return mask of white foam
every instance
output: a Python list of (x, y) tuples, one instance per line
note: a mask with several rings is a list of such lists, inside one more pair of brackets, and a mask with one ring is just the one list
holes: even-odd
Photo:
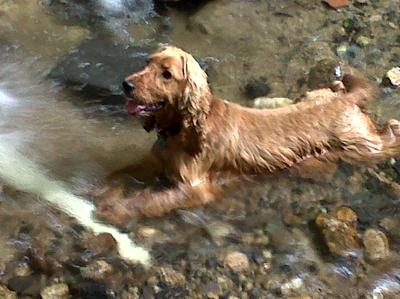
[(75, 218), (83, 225), (88, 228), (93, 230), (96, 234), (103, 233), (109, 233), (114, 237), (118, 244), (119, 255), (128, 261), (134, 262), (138, 262), (146, 266), (150, 264), (150, 255), (148, 251), (141, 247), (135, 245), (128, 235), (120, 232), (114, 227), (98, 222), (93, 218), (94, 206), (91, 202), (83, 198), (74, 195), (60, 182), (52, 180), (45, 175), (45, 171), (36, 164), (26, 158), (8, 143), (0, 139), (0, 178), (15, 188), (27, 192), (33, 193), (38, 195), (45, 200), (55, 205), (62, 211)]
[(0, 90), (0, 109), (12, 107), (16, 106), (16, 102), (17, 103), (15, 99), (9, 96), (4, 92)]
[(122, 11), (124, 7), (124, 6), (121, 0), (100, 0), (100, 2), (104, 9), (116, 12), (118, 11)]

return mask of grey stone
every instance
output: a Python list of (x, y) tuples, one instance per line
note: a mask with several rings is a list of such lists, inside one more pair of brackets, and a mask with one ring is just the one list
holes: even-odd
[(70, 86), (87, 92), (96, 93), (100, 95), (121, 95), (122, 91), (120, 87), (121, 83), (126, 76), (142, 68), (145, 64), (148, 54), (154, 50), (154, 48), (148, 47), (139, 47), (118, 45), (106, 40), (95, 39), (91, 39), (83, 42), (80, 46), (65, 57), (53, 68), (49, 74), (50, 78), (58, 80)]

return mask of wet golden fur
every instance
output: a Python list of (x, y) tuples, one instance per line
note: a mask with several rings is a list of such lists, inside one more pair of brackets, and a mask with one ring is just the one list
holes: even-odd
[[(132, 197), (120, 199), (120, 195), (107, 197), (99, 204), (98, 213), (108, 221), (118, 225), (125, 223), (133, 216), (159, 216), (178, 208), (188, 208), (208, 203), (219, 197), (221, 186), (217, 181), (229, 173), (240, 174), (269, 173), (308, 164), (339, 161), (373, 163), (399, 155), (399, 123), (395, 120), (391, 120), (385, 130), (380, 132), (369, 117), (361, 109), (368, 100), (376, 96), (376, 90), (371, 84), (354, 70), (349, 68), (343, 79), (344, 90), (323, 89), (308, 93), (303, 100), (297, 104), (275, 109), (256, 109), (244, 107), (221, 99), (212, 94), (207, 82), (207, 76), (193, 57), (182, 50), (174, 47), (164, 47), (150, 57), (148, 65), (141, 71), (126, 78), (137, 86), (129, 96), (148, 104), (163, 100), (165, 107), (144, 118), (147, 130), (156, 129), (160, 135), (152, 150), (153, 155), (159, 160), (164, 175), (171, 181), (173, 187), (162, 191), (145, 190)], [(165, 79), (162, 74), (166, 69), (172, 74), (172, 78)]]

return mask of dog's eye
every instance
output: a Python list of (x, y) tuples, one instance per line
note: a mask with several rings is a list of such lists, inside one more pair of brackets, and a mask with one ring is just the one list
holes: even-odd
[(171, 79), (172, 77), (172, 75), (170, 71), (166, 70), (164, 72), (163, 70), (162, 76), (166, 79)]

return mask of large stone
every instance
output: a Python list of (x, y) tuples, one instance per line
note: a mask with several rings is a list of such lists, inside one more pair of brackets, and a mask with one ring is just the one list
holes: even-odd
[(383, 232), (376, 229), (369, 229), (364, 232), (363, 238), (363, 243), (365, 250), (367, 259), (373, 262), (381, 260), (389, 256), (390, 253), (388, 240), (386, 236)]
[(3, 299), (17, 299), (16, 293), (11, 291), (7, 288), (5, 286), (1, 286), (0, 284), (0, 298)]
[(345, 207), (341, 207), (328, 214), (329, 213), (323, 213), (319, 214), (315, 221), (317, 226), (324, 238), (327, 246), (332, 253), (338, 255), (346, 257), (357, 255), (360, 247), (357, 235), (357, 214), (349, 208)]
[(126, 76), (141, 69), (145, 64), (149, 52), (153, 51), (153, 48), (135, 47), (119, 45), (106, 40), (95, 39), (91, 39), (85, 41), (76, 49), (59, 62), (57, 66), (50, 72), (49, 76), (75, 88), (79, 88), (83, 90), (101, 95), (122, 95), (121, 83)]

